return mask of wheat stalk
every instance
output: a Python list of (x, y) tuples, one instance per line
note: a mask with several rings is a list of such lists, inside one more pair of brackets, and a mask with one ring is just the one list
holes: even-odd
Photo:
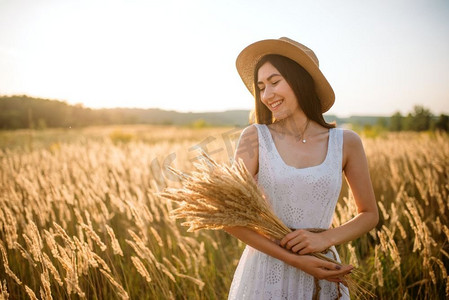
[[(182, 188), (176, 189), (167, 189), (159, 195), (163, 198), (179, 203), (179, 207), (171, 211), (171, 216), (177, 219), (186, 219), (181, 225), (189, 227), (188, 231), (195, 231), (201, 229), (221, 229), (232, 226), (241, 226), (249, 228), (263, 235), (272, 240), (281, 240), (284, 236), (292, 231), (275, 215), (266, 199), (242, 161), (238, 161), (233, 166), (219, 165), (203, 151), (202, 155), (203, 163), (194, 165), (197, 170), (191, 174), (186, 174), (170, 167), (170, 171), (177, 175), (182, 184)], [(351, 276), (358, 277), (356, 270), (344, 280), (354, 293), (362, 296), (366, 294), (371, 296), (370, 292), (358, 284)], [(311, 253), (312, 256), (340, 265), (341, 263), (321, 253)]]

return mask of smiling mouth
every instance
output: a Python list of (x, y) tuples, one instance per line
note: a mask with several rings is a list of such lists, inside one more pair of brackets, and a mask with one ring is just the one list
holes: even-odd
[(279, 105), (283, 103), (283, 100), (279, 100), (275, 102), (274, 102), (271, 104), (270, 105), (271, 108), (274, 109), (278, 107)]

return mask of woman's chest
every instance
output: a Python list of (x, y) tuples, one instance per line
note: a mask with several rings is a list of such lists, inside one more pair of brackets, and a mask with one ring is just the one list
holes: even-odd
[(322, 137), (318, 139), (306, 141), (305, 144), (301, 139), (297, 139), (275, 136), (273, 139), (274, 146), (277, 153), (284, 163), (287, 165), (298, 169), (307, 168), (320, 165), (325, 161), (328, 151), (328, 137)]

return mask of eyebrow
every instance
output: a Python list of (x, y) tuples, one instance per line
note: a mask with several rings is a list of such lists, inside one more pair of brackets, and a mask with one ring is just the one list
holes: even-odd
[[(281, 76), (280, 74), (274, 73), (275, 74), (271, 74), (271, 75), (267, 77), (267, 81), (270, 81), (273, 77), (277, 76)], [(258, 80), (257, 84), (263, 84), (263, 82), (259, 81)]]

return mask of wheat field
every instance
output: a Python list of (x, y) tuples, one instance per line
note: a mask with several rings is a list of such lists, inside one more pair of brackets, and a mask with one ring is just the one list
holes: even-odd
[[(192, 169), (198, 155), (197, 149), (201, 147), (219, 162), (229, 163), (241, 128), (211, 128), (197, 129), (156, 126), (112, 126), (69, 130), (58, 129), (42, 131), (5, 131), (0, 134), (0, 299), (225, 299), (239, 258), (244, 245), (222, 231), (202, 231), (191, 233), (168, 216), (175, 204), (160, 199), (156, 194), (168, 186), (179, 186), (179, 182), (165, 169), (168, 165), (187, 172)], [(363, 237), (338, 247), (344, 261), (359, 267), (370, 291), (380, 299), (446, 299), (449, 295), (449, 282), (447, 272), (449, 264), (449, 135), (425, 133), (385, 133), (373, 138), (363, 138), (380, 212), (378, 227)], [(348, 187), (344, 184), (334, 219), (335, 227), (356, 215), (356, 209)]]

